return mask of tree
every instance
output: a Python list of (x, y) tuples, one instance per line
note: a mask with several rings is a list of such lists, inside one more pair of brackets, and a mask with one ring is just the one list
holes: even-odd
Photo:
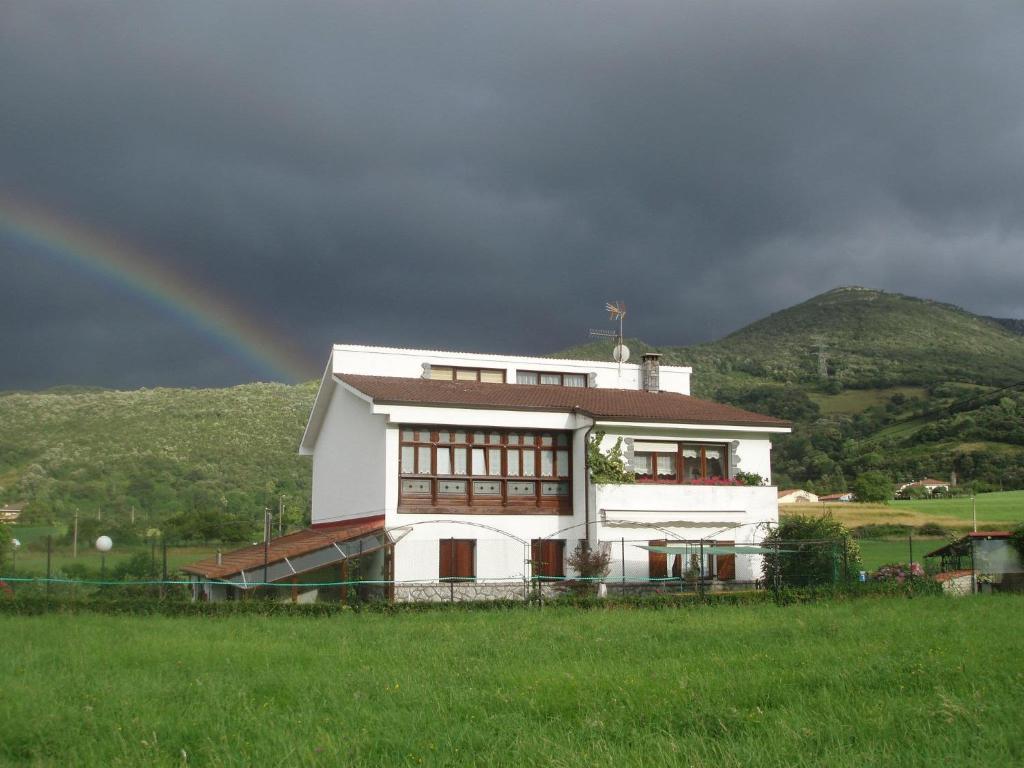
[(890, 478), (882, 471), (873, 470), (859, 474), (850, 488), (859, 502), (886, 502), (892, 498), (892, 487)]
[(593, 483), (629, 484), (635, 482), (635, 474), (629, 471), (626, 465), (621, 446), (623, 438), (619, 437), (607, 453), (602, 452), (600, 447), (605, 435), (603, 431), (595, 431), (590, 437), (587, 447), (587, 461)]
[(844, 575), (850, 576), (861, 569), (861, 555), (859, 546), (848, 529), (829, 513), (821, 517), (797, 515), (787, 517), (762, 540), (765, 547), (778, 547), (779, 551), (764, 555), (761, 572), (768, 583), (773, 583), (777, 576), (785, 585), (800, 585), (833, 583)]

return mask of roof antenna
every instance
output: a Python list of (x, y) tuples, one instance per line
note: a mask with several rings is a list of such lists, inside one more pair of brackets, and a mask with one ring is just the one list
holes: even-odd
[(630, 352), (624, 344), (623, 327), (623, 321), (626, 314), (626, 307), (624, 302), (618, 300), (613, 302), (606, 302), (605, 308), (608, 312), (610, 321), (618, 320), (618, 331), (610, 330), (590, 329), (589, 335), (593, 337), (616, 339), (616, 344), (612, 352), (612, 357), (619, 365), (619, 374), (621, 375), (621, 365), (629, 360)]

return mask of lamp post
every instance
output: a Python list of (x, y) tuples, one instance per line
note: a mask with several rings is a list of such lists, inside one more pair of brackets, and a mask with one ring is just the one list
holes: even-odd
[(112, 539), (108, 536), (104, 535), (96, 539), (95, 547), (101, 554), (101, 580), (105, 580), (105, 554), (111, 550), (113, 544)]
[(21, 546), (21, 542), (17, 538), (11, 539), (12, 557), (12, 571), (15, 576), (16, 574), (16, 558), (17, 552)]
[(977, 531), (976, 500), (976, 498), (974, 494), (971, 495), (972, 506), (973, 528), (974, 532), (978, 532)]

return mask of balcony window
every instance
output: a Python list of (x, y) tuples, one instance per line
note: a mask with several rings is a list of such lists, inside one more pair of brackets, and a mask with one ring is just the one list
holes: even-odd
[(671, 442), (635, 441), (634, 446), (633, 469), (638, 482), (673, 483), (686, 483), (728, 477), (727, 455), (727, 446), (719, 444), (684, 444)]
[(469, 433), (442, 427), (400, 429), (400, 507), (431, 505), (458, 512), (454, 507), (491, 507), (488, 512), (525, 513), (518, 507), (557, 508), (550, 513), (571, 512), (571, 467), (570, 433), (478, 429)]

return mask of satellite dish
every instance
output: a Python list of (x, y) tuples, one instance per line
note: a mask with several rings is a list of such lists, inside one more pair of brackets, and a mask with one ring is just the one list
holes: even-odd
[(630, 350), (623, 344), (617, 344), (613, 349), (612, 355), (614, 360), (619, 363), (623, 363), (627, 362), (630, 356)]

